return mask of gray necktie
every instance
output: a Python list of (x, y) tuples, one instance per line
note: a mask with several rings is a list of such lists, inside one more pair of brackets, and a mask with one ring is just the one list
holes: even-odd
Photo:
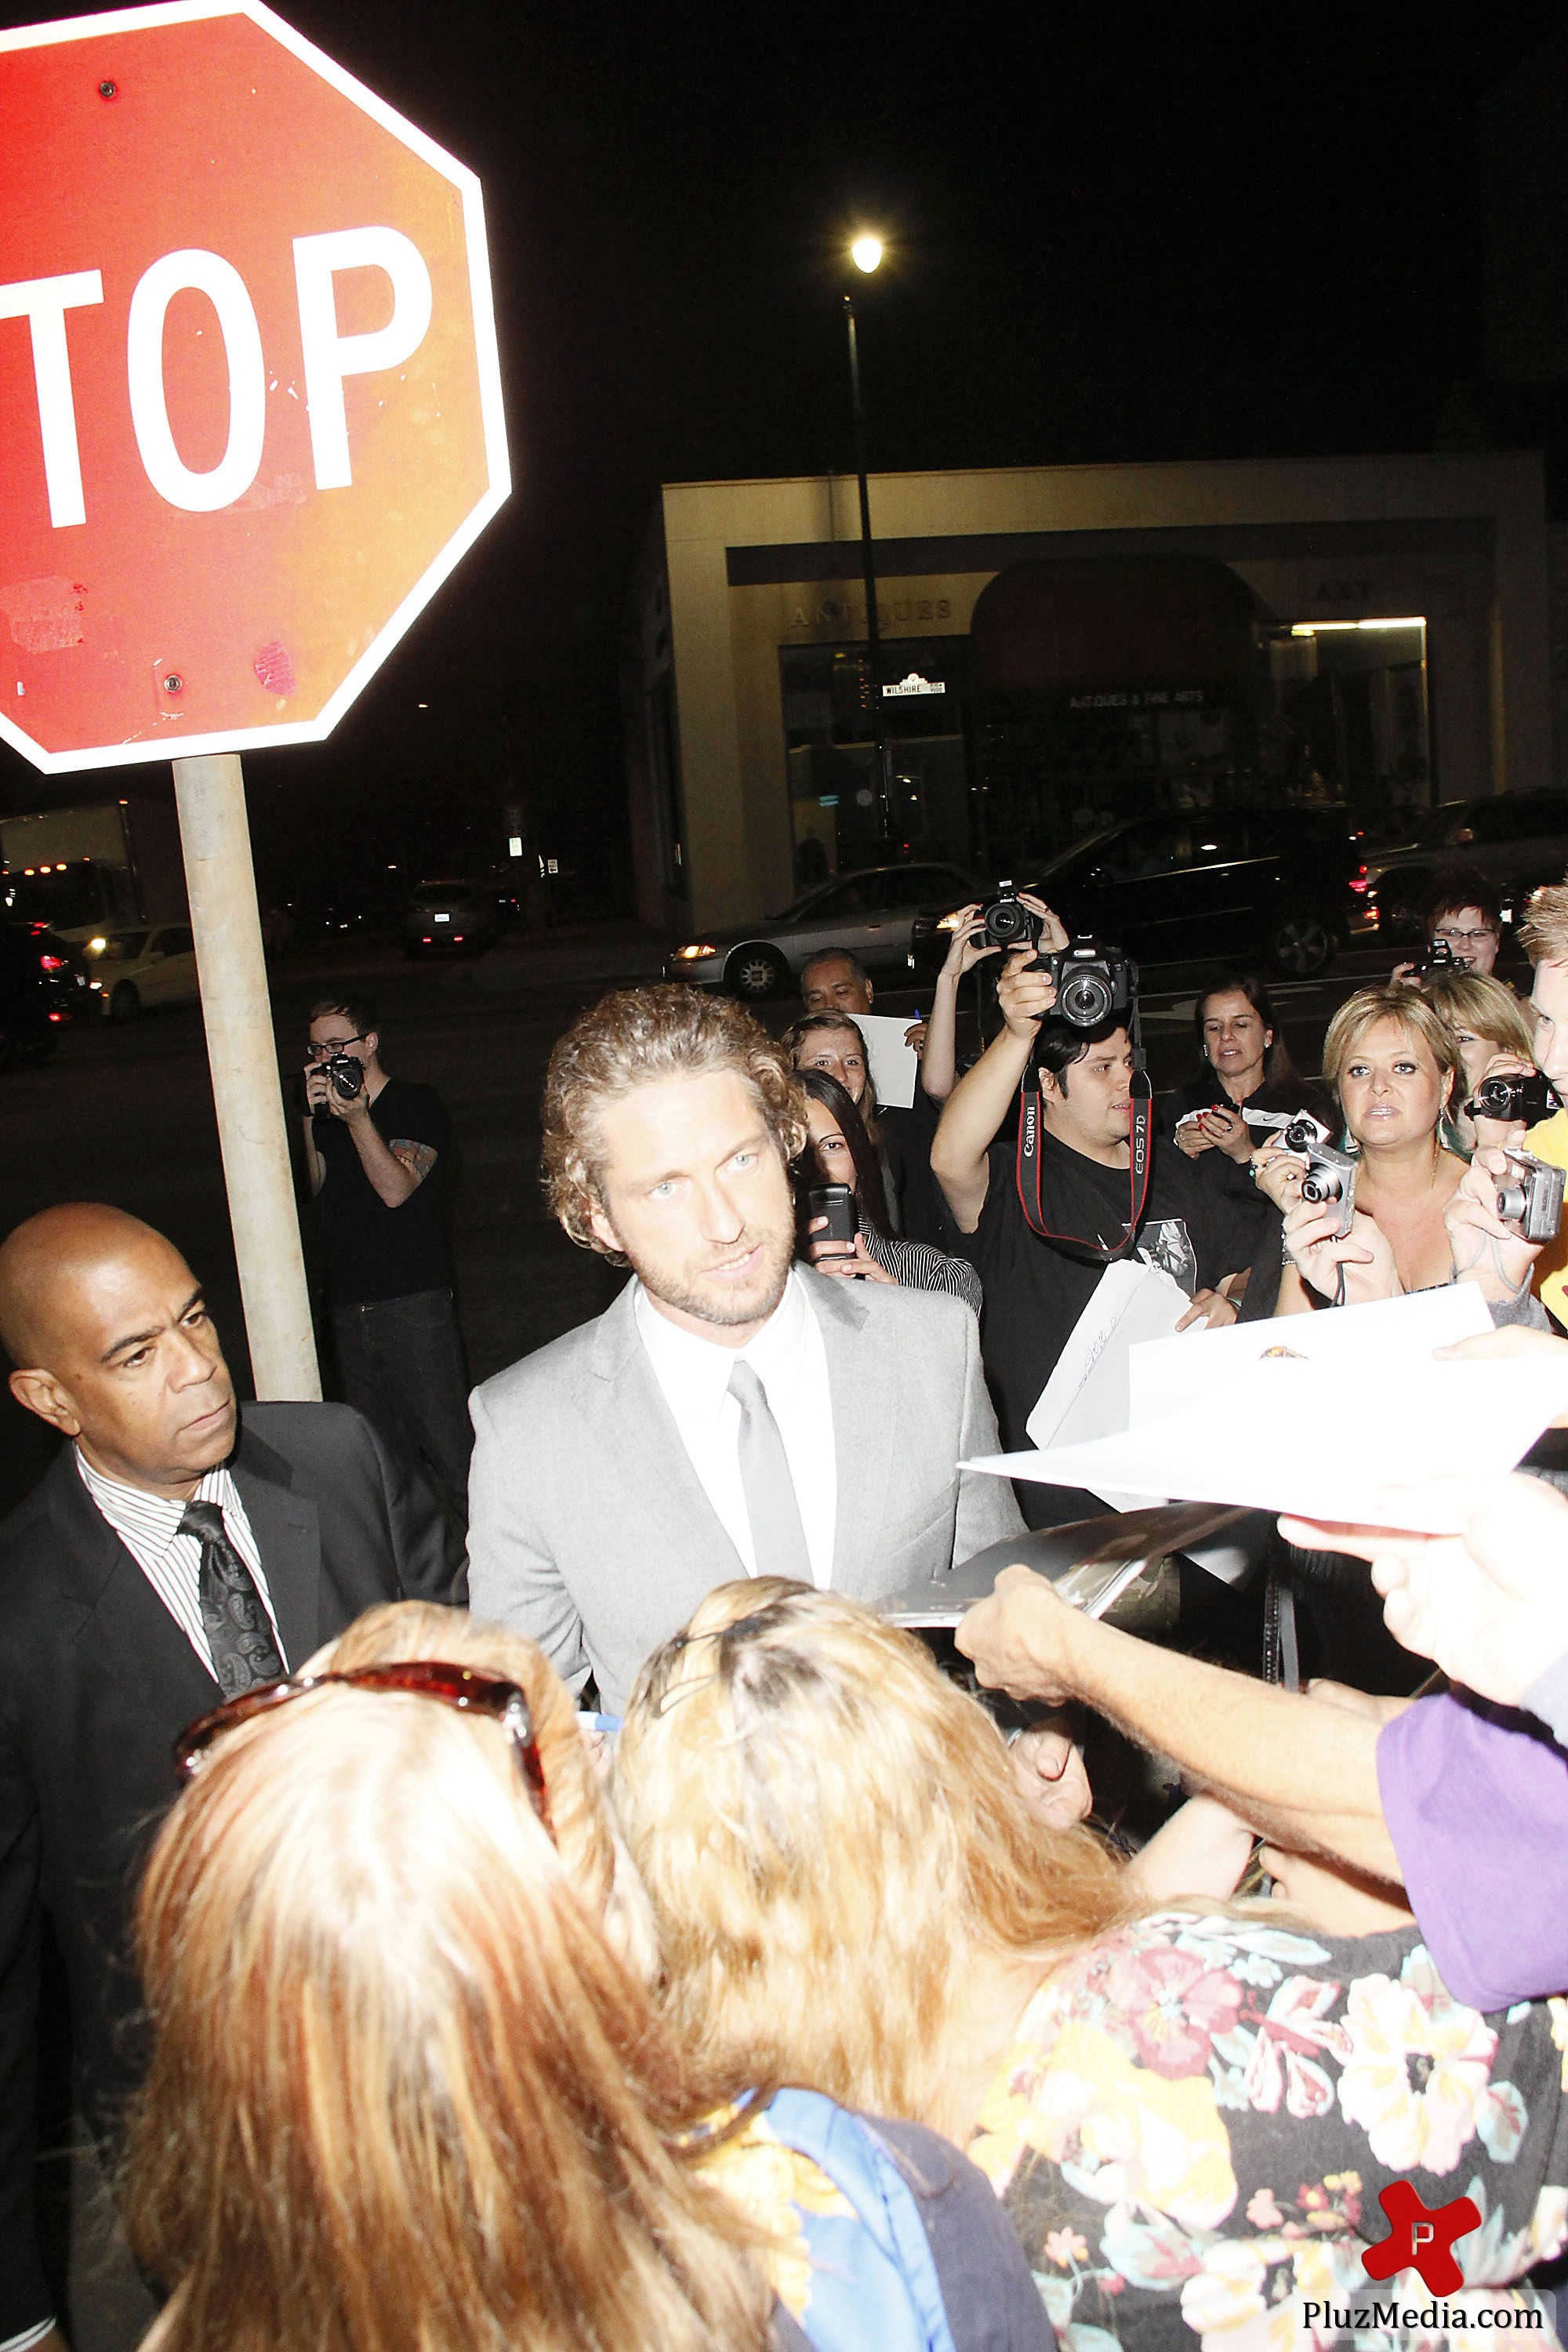
[(764, 1387), (752, 1368), (742, 1360), (735, 1361), (728, 1389), (740, 1406), (739, 1464), (752, 1535), (755, 1574), (813, 1582), (811, 1566), (795, 1486), (780, 1431), (769, 1406)]
[(178, 1532), (196, 1537), (200, 1546), (199, 1605), (217, 1681), (226, 1700), (282, 1676), (285, 1671), (266, 1608), (251, 1571), (229, 1540), (221, 1509), (216, 1503), (192, 1502), (185, 1507)]

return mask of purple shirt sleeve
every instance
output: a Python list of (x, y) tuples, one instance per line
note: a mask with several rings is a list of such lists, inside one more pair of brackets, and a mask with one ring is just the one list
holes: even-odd
[(1487, 2012), (1568, 1990), (1568, 1754), (1532, 1718), (1461, 1692), (1420, 1700), (1387, 1723), (1379, 1735), (1375, 1757), (1383, 1807), (1412, 1906), (1438, 1970), (1458, 2000)]

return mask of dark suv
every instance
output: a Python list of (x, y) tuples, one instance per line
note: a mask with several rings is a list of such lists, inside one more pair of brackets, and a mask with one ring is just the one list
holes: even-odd
[(54, 1045), (60, 1026), (98, 1008), (79, 951), (40, 923), (0, 923), (0, 1072), (31, 1055), (47, 1053)]
[[(1112, 828), (1075, 845), (1022, 884), (1047, 898), (1073, 934), (1093, 933), (1146, 963), (1206, 959), (1224, 962), (1261, 959), (1290, 977), (1311, 977), (1324, 969), (1352, 933), (1375, 928), (1375, 910), (1368, 905), (1368, 874), (1344, 811), (1287, 809), (1150, 814)], [(942, 916), (917, 917), (910, 963), (922, 979), (941, 962), (948, 943)]]

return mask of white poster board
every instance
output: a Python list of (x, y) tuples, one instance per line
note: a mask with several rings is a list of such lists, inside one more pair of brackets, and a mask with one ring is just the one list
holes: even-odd
[[(1310, 1518), (1455, 1531), (1464, 1523), (1447, 1482), (1462, 1470), (1465, 1480), (1510, 1471), (1553, 1419), (1568, 1410), (1568, 1370), (1530, 1362), (1436, 1363), (1429, 1356), (1371, 1370), (1357, 1363), (1268, 1356), (1176, 1409), (1121, 1433), (1064, 1446), (990, 1457), (960, 1465), (1037, 1483), (1294, 1513)], [(1423, 1489), (1385, 1500), (1386, 1489)]]
[(903, 1040), (911, 1022), (908, 1017), (863, 1014), (855, 1016), (866, 1040), (871, 1076), (879, 1106), (902, 1108), (912, 1108), (919, 1070), (919, 1056)]
[(1347, 1307), (1182, 1333), (1173, 1339), (1142, 1334), (1150, 1342), (1134, 1347), (1129, 1368), (1130, 1407), (1121, 1426), (1136, 1425), (1168, 1412), (1210, 1389), (1224, 1385), (1274, 1352), (1326, 1364), (1352, 1364), (1396, 1381), (1409, 1365), (1429, 1360), (1434, 1349), (1492, 1329), (1492, 1318), (1477, 1285), (1459, 1282), (1404, 1297)]

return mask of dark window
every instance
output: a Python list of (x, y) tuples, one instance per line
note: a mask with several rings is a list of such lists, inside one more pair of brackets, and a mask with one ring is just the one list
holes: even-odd
[(165, 929), (158, 935), (157, 943), (167, 956), (194, 951), (194, 938), (190, 929), (183, 927), (173, 927)]
[(1152, 818), (1129, 828), (1105, 844), (1096, 863), (1111, 880), (1138, 879), (1188, 868), (1193, 863), (1194, 829), (1190, 818)]
[(831, 921), (867, 912), (874, 903), (873, 891), (863, 879), (851, 879), (823, 894), (805, 911), (807, 919)]

